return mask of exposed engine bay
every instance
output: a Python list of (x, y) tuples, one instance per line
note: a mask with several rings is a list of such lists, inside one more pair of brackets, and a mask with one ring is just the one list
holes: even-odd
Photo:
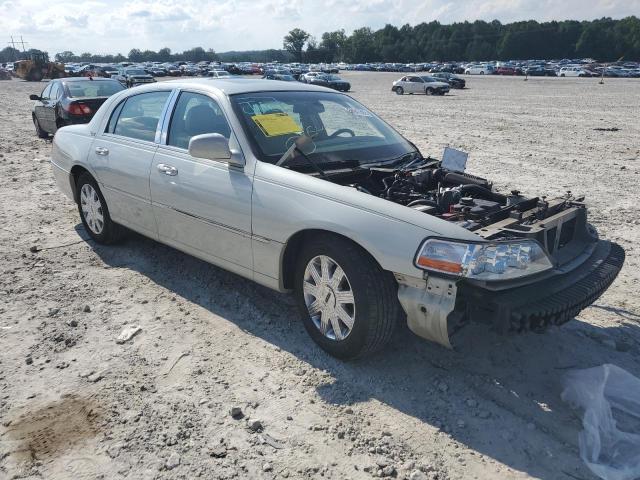
[(507, 194), (496, 191), (489, 180), (465, 173), (442, 169), (440, 162), (426, 158), (420, 167), (399, 169), (376, 167), (355, 169), (351, 171), (331, 172), (326, 179), (335, 183), (355, 188), (361, 191), (457, 224), (487, 239), (532, 238), (538, 240), (551, 255), (578, 237), (587, 238), (586, 209), (583, 203), (584, 197), (576, 198), (569, 191), (564, 197), (548, 200), (544, 197), (525, 197), (515, 190)]

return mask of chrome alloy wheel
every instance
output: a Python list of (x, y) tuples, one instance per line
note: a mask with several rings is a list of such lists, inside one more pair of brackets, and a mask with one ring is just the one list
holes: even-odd
[(81, 187), (80, 197), (81, 209), (86, 222), (91, 231), (97, 235), (101, 234), (104, 228), (104, 219), (103, 208), (101, 204), (100, 199), (96, 191), (91, 184), (86, 183)]
[(331, 257), (320, 255), (311, 259), (307, 265), (304, 273), (303, 288), (304, 300), (311, 319), (322, 335), (332, 340), (344, 340), (350, 333), (355, 323), (355, 301), (351, 285), (343, 269)]

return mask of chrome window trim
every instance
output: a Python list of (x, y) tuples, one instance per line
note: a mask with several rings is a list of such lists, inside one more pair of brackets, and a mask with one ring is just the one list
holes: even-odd
[(180, 90), (179, 88), (173, 88), (170, 95), (161, 114), (160, 120), (158, 123), (158, 127), (156, 131), (155, 143), (159, 145), (166, 144), (168, 126), (170, 123), (170, 117), (172, 116), (175, 105), (179, 96)]
[[(171, 124), (171, 120), (174, 113), (175, 107), (179, 99), (180, 95), (182, 92), (198, 94), (209, 98), (214, 101), (222, 112), (229, 127), (230, 131), (230, 135), (229, 139), (231, 142), (231, 136), (236, 137), (236, 133), (233, 127), (229, 117), (219, 98), (217, 98), (208, 91), (195, 88), (175, 88), (175, 95), (172, 99), (171, 108), (167, 110), (165, 119), (164, 120), (159, 145), (167, 148), (176, 150), (180, 152), (186, 152), (189, 150), (167, 144), (168, 136), (168, 132)], [(235, 142), (238, 143), (237, 137)]]
[[(172, 89), (162, 89), (125, 95), (120, 101), (114, 102), (115, 106), (109, 110), (108, 115), (107, 113), (103, 116), (102, 127), (99, 131), (99, 137), (100, 137), (112, 140), (124, 140), (142, 144), (145, 145), (158, 146), (160, 134), (164, 118), (165, 118), (167, 105), (169, 104), (176, 89), (170, 88)], [(109, 133), (105, 131), (109, 124), (112, 115), (118, 107), (132, 97), (153, 93), (160, 93), (163, 92), (168, 92), (169, 94), (159, 117), (158, 123), (153, 141), (150, 141)]]

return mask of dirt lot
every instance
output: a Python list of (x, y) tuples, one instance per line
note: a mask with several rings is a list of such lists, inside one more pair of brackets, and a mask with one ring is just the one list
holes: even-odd
[[(545, 333), (503, 338), (474, 326), (460, 332), (455, 352), (434, 346), (402, 329), (386, 352), (364, 361), (344, 364), (327, 356), (309, 340), (289, 298), (134, 234), (120, 246), (103, 247), (86, 240), (75, 206), (55, 188), (48, 162), (52, 143), (35, 137), (28, 96), (44, 86), (15, 80), (0, 83), (0, 163), (2, 167), (0, 223), (0, 478), (60, 479), (291, 478), (363, 479), (384, 475), (413, 479), (512, 478), (593, 479), (578, 456), (579, 415), (560, 400), (563, 377), (568, 370), (613, 362), (640, 377), (640, 222), (638, 200), (640, 177), (640, 80), (555, 79), (468, 78), (468, 89), (442, 97), (396, 96), (389, 89), (397, 74), (349, 73), (354, 96), (381, 115), (427, 153), (437, 157), (447, 144), (470, 152), (469, 172), (494, 179), (499, 187), (537, 194), (586, 193), (592, 220), (603, 236), (619, 242), (627, 251), (627, 264), (609, 291), (574, 321)], [(123, 345), (114, 341), (124, 327), (139, 324), (143, 331)], [(231, 418), (232, 407), (240, 407), (245, 418)]]

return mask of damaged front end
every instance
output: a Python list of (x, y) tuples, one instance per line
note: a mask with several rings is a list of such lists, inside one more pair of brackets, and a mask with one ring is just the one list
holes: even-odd
[(475, 242), (435, 237), (426, 239), (416, 254), (415, 266), (424, 271), (423, 278), (410, 278), (404, 275), (395, 275), (399, 288), (398, 297), (407, 315), (409, 328), (418, 335), (451, 348), (450, 336), (468, 321), (490, 323), (498, 332), (518, 332), (543, 329), (547, 326), (565, 323), (596, 300), (615, 279), (624, 261), (624, 252), (620, 246), (598, 239), (596, 231), (587, 221), (587, 210), (582, 198), (575, 198), (569, 191), (564, 197), (549, 200), (544, 197), (527, 198), (515, 190), (505, 195), (494, 190), (490, 181), (468, 174), (442, 168), (441, 163), (427, 159), (420, 167), (396, 169), (374, 167), (350, 172), (341, 179), (334, 178), (330, 180), (406, 206), (460, 226), (476, 234), (478, 238)]

